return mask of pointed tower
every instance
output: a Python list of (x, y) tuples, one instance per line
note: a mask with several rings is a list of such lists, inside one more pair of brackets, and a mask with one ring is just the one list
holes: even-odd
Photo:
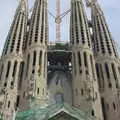
[[(23, 95), (26, 91), (27, 92), (29, 96), (33, 96), (35, 98), (36, 102), (37, 105), (38, 103), (38, 106), (44, 105), (45, 101), (46, 102), (48, 92), (47, 94), (47, 50), (48, 32), (48, 15), (47, 0), (36, 0), (34, 6), (33, 12), (29, 23), (29, 30), (27, 40), (27, 46), (25, 54), (25, 63), (24, 76), (21, 90)], [(24, 97), (21, 101), (21, 106), (23, 110), (27, 108), (29, 106), (26, 106), (28, 102), (28, 100)]]
[(10, 120), (14, 113), (17, 108), (18, 102), (19, 102), (18, 97), (19, 96), (18, 89), (18, 82), (21, 77), (20, 74), (20, 66), (23, 62), (23, 48), (25, 40), (25, 35), (27, 27), (27, 1), (25, 0), (21, 0), (19, 4), (15, 14), (14, 19), (9, 32), (8, 35), (4, 48), (1, 59), (0, 67), (0, 80), (1, 94), (3, 94), (4, 95), (3, 104), (1, 109), (3, 109), (4, 120)]
[(101, 97), (102, 108), (104, 119), (105, 120), (118, 120), (120, 117), (120, 113), (119, 100), (118, 91), (120, 87), (120, 73), (118, 63), (119, 63), (119, 59), (114, 42), (107, 24), (102, 10), (101, 9), (97, 1), (95, 0), (91, 0), (91, 2), (88, 2), (91, 7), (92, 13), (92, 17), (93, 35), (94, 53), (95, 54), (96, 66), (97, 75)]
[(2, 55), (2, 57), (6, 55), (22, 54), (23, 45), (24, 45), (23, 43), (25, 42), (24, 35), (25, 30), (26, 32), (26, 26), (25, 26), (27, 21), (26, 16), (27, 18), (27, 3), (26, 1), (28, 0), (21, 0), (21, 1), (16, 11), (13, 22), (9, 31), (6, 41), (6, 43), (5, 43)]
[(85, 111), (90, 114), (97, 117), (98, 119), (103, 120), (102, 115), (101, 105), (100, 100), (100, 95), (99, 95), (97, 79), (95, 68), (95, 62), (92, 50), (90, 32), (89, 32), (87, 16), (86, 16), (82, 0), (72, 0), (71, 3), (71, 14), (70, 33), (70, 37), (72, 49), (72, 56), (73, 74), (72, 88), (73, 90), (73, 105), (78, 108)]

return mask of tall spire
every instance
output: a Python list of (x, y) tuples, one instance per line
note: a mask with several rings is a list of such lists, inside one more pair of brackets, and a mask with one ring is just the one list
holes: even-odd
[(24, 41), (24, 36), (26, 31), (27, 15), (27, 0), (21, 0), (16, 10), (16, 11), (13, 22), (11, 26), (10, 30), (8, 34), (4, 48), (2, 55), (3, 56), (8, 55), (6, 54), (17, 53), (22, 53), (22, 49)]
[(98, 0), (92, 0), (90, 1), (92, 2), (88, 1), (90, 8), (91, 6), (92, 12), (92, 23), (94, 27), (93, 32), (94, 30), (93, 34), (94, 32), (94, 49), (97, 56), (99, 52), (100, 53), (106, 55), (118, 57), (118, 53), (117, 52), (116, 47), (111, 34), (106, 21), (104, 15), (104, 14), (98, 2), (96, 1)]
[[(89, 113), (89, 114), (93, 113), (98, 119), (103, 120), (102, 114), (100, 101), (100, 97), (98, 89), (95, 67), (95, 63), (91, 45), (91, 40), (90, 33), (88, 25), (88, 20), (86, 15), (85, 12), (82, 0), (72, 0), (71, 5), (71, 13), (70, 32), (70, 36), (72, 51), (72, 56), (73, 74), (73, 79), (72, 83), (73, 93), (73, 105), (76, 107)], [(96, 98), (97, 95), (97, 100)], [(98, 108), (99, 105), (99, 110)]]
[[(88, 26), (87, 21), (88, 23), (87, 15), (86, 17), (85, 12), (83, 6), (82, 0), (73, 0), (71, 1), (72, 7), (71, 5), (72, 9), (71, 7), (72, 10), (71, 15), (71, 36), (72, 34), (71, 43), (74, 44), (79, 44), (83, 45), (81, 44), (85, 45), (84, 44), (90, 47), (91, 47), (91, 41), (89, 32), (88, 28), (89, 30)], [(78, 26), (79, 24), (80, 26), (80, 27)]]
[[(117, 111), (116, 111), (116, 107), (119, 103), (118, 91), (120, 88), (120, 76), (118, 68), (119, 64), (119, 59), (117, 51), (112, 37), (106, 21), (105, 18), (104, 14), (97, 0), (92, 0), (87, 2), (90, 4), (87, 4), (91, 7), (92, 13), (92, 19), (93, 37), (94, 51), (95, 55), (96, 67), (97, 74), (99, 86), (101, 97), (101, 101), (103, 113), (104, 120), (118, 120), (119, 118), (120, 108), (117, 109)], [(107, 106), (108, 109), (107, 110), (105, 106)], [(110, 114), (113, 113), (115, 114)], [(111, 105), (112, 103), (112, 107)]]
[(4, 120), (10, 120), (17, 109), (19, 104), (19, 101), (20, 97), (18, 89), (19, 83), (18, 81), (21, 80), (22, 76), (22, 72), (24, 64), (23, 59), (23, 45), (25, 41), (25, 36), (27, 28), (27, 0), (21, 0), (17, 8), (12, 25), (11, 26), (5, 45), (1, 59), (0, 66), (1, 73), (0, 76), (0, 88), (1, 88), (0, 92), (2, 91), (6, 92), (4, 93), (3, 110), (3, 114)]
[[(24, 79), (28, 79), (26, 81), (26, 85), (28, 82), (28, 87), (25, 86), (25, 82), (24, 81), (22, 87), (23, 91), (28, 91), (29, 88), (31, 91), (27, 93), (29, 93), (31, 92), (34, 97), (36, 101), (36, 104), (43, 105), (42, 101), (43, 102), (45, 102), (47, 98), (47, 44), (46, 44), (48, 40), (48, 5), (47, 0), (36, 0), (34, 5), (33, 12), (30, 19), (29, 26), (28, 36), (26, 53), (25, 64), (25, 68)], [(25, 102), (23, 102), (27, 99), (24, 99), (21, 104), (26, 106)]]
[(30, 20), (30, 28), (28, 37), (28, 41), (27, 46), (30, 46), (35, 43), (36, 44), (46, 44), (46, 42), (48, 39), (48, 18), (46, 17), (48, 17), (47, 13), (48, 15), (47, 10), (47, 0), (36, 0), (34, 6), (33, 12)]

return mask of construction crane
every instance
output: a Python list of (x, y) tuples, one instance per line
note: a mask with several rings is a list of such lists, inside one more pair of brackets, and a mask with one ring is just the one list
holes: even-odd
[(56, 26), (56, 42), (61, 42), (61, 24), (62, 20), (71, 10), (70, 9), (61, 14), (60, 11), (61, 13), (61, 2), (60, 1), (62, 0), (56, 0), (56, 16), (55, 20)]
[(49, 11), (48, 11), (51, 16), (55, 19), (56, 27), (56, 42), (61, 42), (61, 25), (62, 19), (72, 10), (70, 9), (67, 10), (61, 14), (61, 2), (60, 1), (62, 0), (56, 0), (56, 15), (55, 16)]
[(56, 0), (56, 16), (55, 20), (56, 24), (56, 42), (60, 42), (61, 40), (61, 26), (60, 23), (61, 25), (60, 13), (61, 9), (59, 8), (61, 7), (60, 0)]

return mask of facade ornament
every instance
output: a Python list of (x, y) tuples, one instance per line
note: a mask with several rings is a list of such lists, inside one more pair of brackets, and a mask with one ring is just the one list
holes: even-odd
[(88, 80), (84, 82), (86, 94), (86, 100), (89, 101), (96, 101), (97, 97), (97, 94), (94, 89), (94, 82), (93, 84), (94, 80), (93, 76), (88, 75), (86, 79)]

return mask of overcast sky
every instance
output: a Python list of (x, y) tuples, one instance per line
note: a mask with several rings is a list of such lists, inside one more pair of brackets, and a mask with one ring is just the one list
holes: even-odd
[[(120, 12), (120, 0), (99, 0), (100, 5), (101, 5), (107, 20), (110, 29), (112, 33), (113, 37), (120, 47)], [(0, 22), (0, 54), (1, 54), (7, 34), (9, 30), (11, 22), (12, 22), (16, 7), (17, 7), (19, 0), (1, 0), (0, 3)], [(67, 16), (63, 18), (62, 25), (61, 24), (62, 34), (62, 40), (69, 40), (69, 17), (67, 14)], [(49, 34), (49, 38), (51, 41), (55, 40), (55, 25), (54, 20), (50, 15), (49, 17), (49, 27), (50, 31)], [(62, 7), (61, 13), (65, 11), (70, 8), (70, 0), (61, 0)], [(54, 15), (55, 13), (55, 0), (48, 0), (49, 2), (49, 11), (51, 11)], [(29, 7), (30, 9), (33, 5), (33, 2), (36, 0), (29, 0)]]

